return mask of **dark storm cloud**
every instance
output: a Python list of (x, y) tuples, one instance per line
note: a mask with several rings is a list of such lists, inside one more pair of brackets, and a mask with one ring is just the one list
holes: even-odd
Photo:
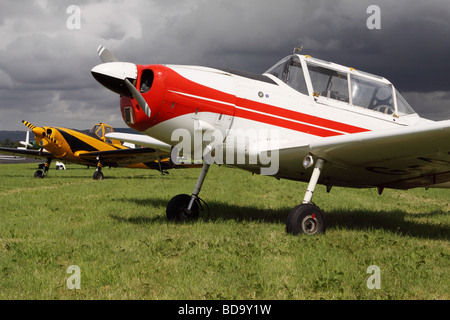
[[(106, 45), (120, 60), (146, 64), (158, 63), (188, 64), (227, 67), (262, 73), (283, 57), (291, 53), (293, 48), (301, 42), (304, 46), (303, 53), (387, 77), (404, 94), (421, 116), (437, 119), (450, 117), (450, 83), (448, 75), (450, 71), (450, 44), (447, 40), (450, 34), (450, 6), (447, 0), (426, 2), (411, 0), (387, 1), (368, 0), (356, 1), (350, 0), (330, 1), (324, 0), (302, 1), (294, 0), (264, 1), (256, 0), (234, 1), (106, 1), (52, 1), (38, 0), (15, 2), (0, 6), (0, 129), (22, 129), (20, 122), (22, 117), (45, 124), (51, 121), (55, 125), (84, 128), (90, 127), (93, 121), (113, 121), (115, 126), (124, 126), (118, 111), (118, 97), (101, 86), (91, 77), (90, 69), (100, 62), (95, 49), (101, 44)], [(70, 30), (66, 27), (67, 9), (72, 3), (81, 7), (81, 30)], [(369, 30), (366, 25), (368, 5), (379, 5), (381, 12), (381, 30)]]

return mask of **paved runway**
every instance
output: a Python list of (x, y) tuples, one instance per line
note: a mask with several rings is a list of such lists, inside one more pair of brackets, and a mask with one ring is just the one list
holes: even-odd
[(0, 154), (0, 164), (6, 164), (25, 163), (36, 163), (46, 161), (43, 159), (38, 159), (22, 157), (18, 156), (14, 156), (10, 155)]

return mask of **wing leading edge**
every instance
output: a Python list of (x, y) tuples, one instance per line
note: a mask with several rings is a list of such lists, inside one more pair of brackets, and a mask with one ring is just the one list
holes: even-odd
[(314, 157), (324, 159), (327, 163), (324, 170), (324, 174), (321, 182), (333, 185), (341, 185), (353, 187), (365, 187), (372, 186), (405, 189), (417, 187), (429, 187), (435, 185), (442, 187), (450, 187), (450, 135), (450, 120), (449, 120), (380, 131), (374, 131), (320, 139), (312, 142), (307, 146), (303, 145), (284, 149), (291, 153), (297, 149), (300, 154), (308, 150)]
[(53, 154), (45, 151), (35, 150), (24, 149), (10, 148), (0, 147), (0, 152), (5, 152), (10, 154), (28, 157), (33, 158), (44, 158), (48, 159), (49, 158), (53, 158)]
[(171, 147), (170, 145), (146, 135), (138, 134), (133, 134), (125, 133), (116, 132), (112, 133), (109, 133), (104, 136), (111, 139), (119, 140), (119, 141), (132, 143), (137, 145), (149, 147), (169, 153), (171, 152)]

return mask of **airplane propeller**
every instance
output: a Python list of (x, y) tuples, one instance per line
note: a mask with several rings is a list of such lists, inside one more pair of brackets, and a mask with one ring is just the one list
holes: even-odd
[(32, 124), (24, 120), (22, 120), (22, 123), (30, 129), (33, 130), (35, 128), (37, 127)]
[(59, 146), (58, 141), (58, 140), (53, 137), (52, 136), (52, 131), (49, 127), (47, 130), (43, 127), (38, 127), (24, 120), (23, 119), (22, 123), (29, 128), (30, 128), (35, 136), (36, 137), (40, 139), (39, 146), (42, 148), (46, 146), (48, 142), (43, 140), (41, 140), (45, 138), (49, 141)]
[(100, 45), (97, 50), (99, 56), (103, 63), (114, 62), (119, 62), (119, 61), (107, 48), (102, 45)]
[[(136, 100), (141, 108), (149, 118), (151, 115), (151, 110), (145, 100), (141, 93), (140, 93), (129, 79), (137, 80), (137, 68), (135, 64), (121, 62), (107, 49), (102, 45), (100, 45), (97, 50), (99, 56), (103, 64), (94, 67), (91, 71), (92, 75), (101, 83), (108, 87), (114, 86), (117, 87), (117, 79), (123, 81), (125, 85), (132, 95)], [(121, 91), (121, 84), (118, 89)], [(117, 91), (110, 88), (114, 91)]]
[(137, 101), (139, 105), (148, 117), (150, 118), (151, 114), (151, 111), (147, 103), (142, 95), (128, 79), (125, 79), (125, 84), (132, 94), (133, 96)]
[[(52, 137), (51, 136), (51, 130), (49, 134), (47, 133), (44, 127), (38, 127), (24, 120), (21, 122), (26, 126), (32, 131), (35, 136), (36, 140), (37, 143), (39, 138), (40, 155), (44, 150), (44, 148), (48, 143), (47, 139), (54, 143), (57, 144), (57, 140)], [(49, 157), (46, 162), (41, 168), (41, 164), (38, 171), (36, 171), (34, 175), (35, 178), (43, 178), (46, 176), (53, 158)], [(43, 139), (46, 138), (46, 140)]]

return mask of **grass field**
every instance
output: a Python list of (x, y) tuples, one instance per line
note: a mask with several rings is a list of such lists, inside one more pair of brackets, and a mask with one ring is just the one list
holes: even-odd
[[(334, 188), (329, 194), (319, 185), (313, 200), (324, 210), (328, 224), (327, 233), (321, 236), (292, 236), (285, 233), (285, 223), (289, 210), (301, 202), (307, 184), (248, 174), (241, 170), (212, 166), (200, 196), (208, 203), (211, 213), (204, 212), (196, 223), (169, 223), (165, 217), (165, 206), (172, 196), (181, 193), (191, 193), (200, 169), (174, 170), (162, 179), (157, 171), (125, 169), (104, 169), (105, 179), (101, 182), (92, 180), (93, 169), (70, 164), (65, 172), (52, 169), (46, 179), (33, 179), (36, 164), (0, 165), (0, 299), (309, 299), (450, 299), (450, 252), (449, 248), (450, 226), (450, 190), (420, 189), (406, 191), (386, 190), (380, 198), (375, 189), (356, 189)], [(69, 289), (67, 282), (72, 275), (66, 269), (74, 264), (80, 268), (80, 289)], [(380, 289), (369, 289), (367, 283), (373, 275), (366, 270), (371, 264), (379, 267)]]

